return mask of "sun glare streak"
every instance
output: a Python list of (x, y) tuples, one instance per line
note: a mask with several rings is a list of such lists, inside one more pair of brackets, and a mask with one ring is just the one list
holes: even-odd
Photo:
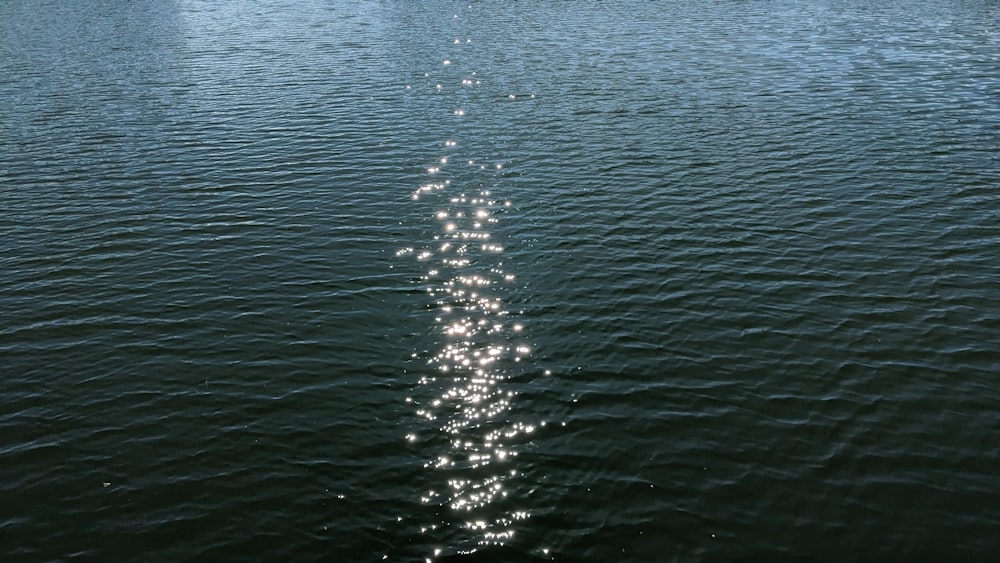
[[(421, 493), (419, 502), (434, 506), (441, 521), (425, 523), (421, 530), (429, 535), (445, 529), (466, 531), (475, 548), (506, 543), (514, 537), (519, 523), (531, 517), (515, 487), (523, 474), (517, 463), (519, 453), (533, 438), (537, 426), (520, 420), (514, 408), (518, 393), (511, 380), (526, 372), (533, 349), (527, 329), (510, 305), (517, 278), (509, 268), (501, 220), (509, 214), (513, 203), (502, 196), (517, 164), (482, 153), (483, 145), (476, 142), (480, 118), (497, 105), (499, 86), (467, 66), (473, 38), (458, 33), (447, 35), (444, 56), (430, 62), (435, 70), (424, 74), (424, 88), (414, 88), (405, 95), (425, 97), (446, 116), (467, 118), (443, 120), (455, 129), (433, 142), (439, 153), (423, 163), (419, 174), (425, 180), (412, 193), (412, 199), (428, 207), (427, 239), (397, 251), (397, 256), (421, 264), (420, 291), (426, 300), (428, 346), (412, 355), (421, 362), (412, 396), (407, 398), (419, 424), (405, 435), (405, 443), (423, 450), (425, 470), (433, 484)], [(440, 544), (435, 549), (434, 558), (457, 546)]]

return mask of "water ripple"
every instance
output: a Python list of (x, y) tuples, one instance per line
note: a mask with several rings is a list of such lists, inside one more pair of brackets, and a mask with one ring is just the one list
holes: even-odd
[(276, 2), (254, 7), (190, 1), (79, 4), (12, 0), (0, 23), (0, 366), (0, 484), (2, 559), (591, 560), (800, 559), (989, 558), (1000, 517), (995, 507), (1000, 295), (998, 180), (1000, 128), (998, 8), (988, 2), (580, 2), (370, 3)]

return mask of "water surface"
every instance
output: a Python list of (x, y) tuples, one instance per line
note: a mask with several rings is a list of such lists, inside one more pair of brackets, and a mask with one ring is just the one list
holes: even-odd
[(985, 559), (996, 553), (1000, 374), (1000, 8), (993, 2), (501, 2), (272, 2), (248, 6), (189, 1), (115, 3), (15, 0), (0, 9), (0, 408), (0, 553), (9, 560), (571, 560), (892, 559), (931, 555)]

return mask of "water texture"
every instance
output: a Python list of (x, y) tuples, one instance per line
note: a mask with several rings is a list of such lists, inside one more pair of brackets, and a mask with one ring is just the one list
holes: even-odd
[(11, 0), (0, 11), (0, 560), (591, 561), (996, 559), (1000, 521), (1000, 191), (1000, 6), (993, 2), (795, 1), (272, 1), (264, 2)]

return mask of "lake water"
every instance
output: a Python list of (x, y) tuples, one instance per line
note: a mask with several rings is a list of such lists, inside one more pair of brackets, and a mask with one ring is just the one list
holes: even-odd
[(635, 561), (995, 559), (1000, 553), (1000, 3), (992, 0), (618, 1), (269, 0), (264, 2), (6, 0), (0, 6), (0, 554), (4, 561), (336, 561)]

